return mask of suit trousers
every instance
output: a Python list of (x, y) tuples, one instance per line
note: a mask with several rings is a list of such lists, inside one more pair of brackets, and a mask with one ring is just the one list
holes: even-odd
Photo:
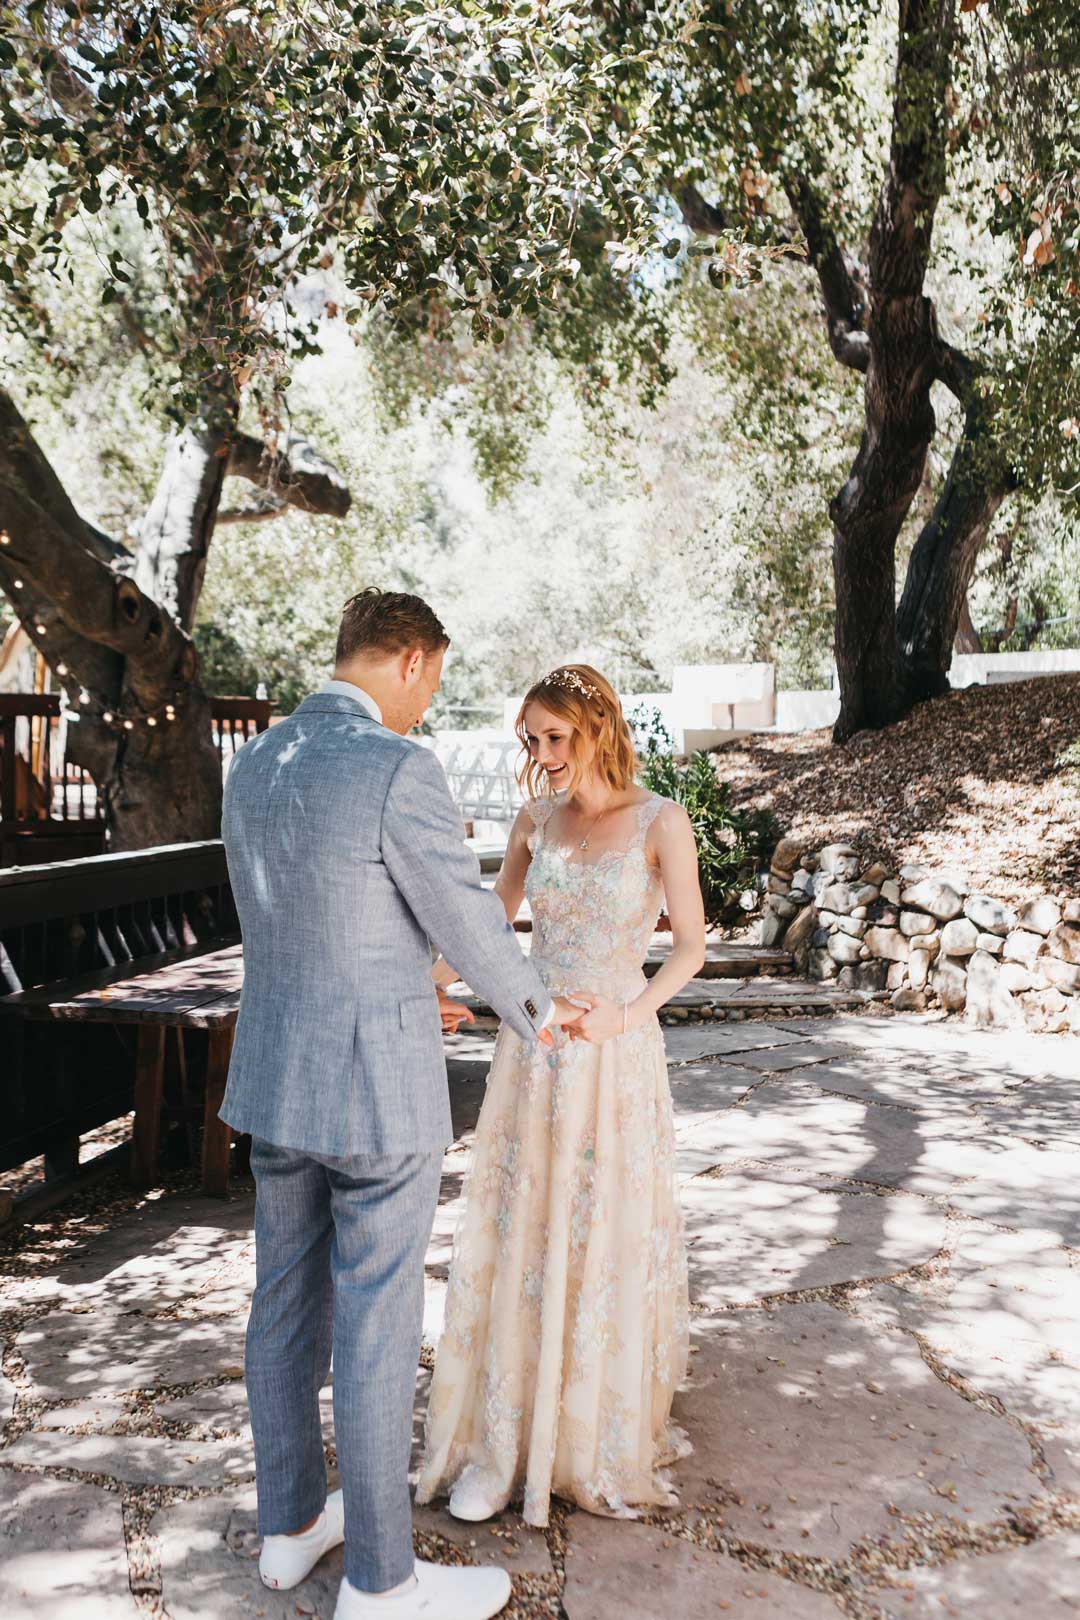
[(442, 1154), (427, 1152), (391, 1158), (332, 1158), (254, 1141), (250, 1160), (256, 1183), (256, 1282), (246, 1340), (246, 1378), (254, 1441), (259, 1528), (262, 1535), (296, 1532), (319, 1515), (328, 1489), (318, 1400), (333, 1358), (335, 1435), (345, 1512), (345, 1572), (352, 1585), (365, 1592), (385, 1591), (409, 1578), (414, 1566), (408, 1473), (416, 1376), (422, 1333), (425, 1255), (437, 1203)]

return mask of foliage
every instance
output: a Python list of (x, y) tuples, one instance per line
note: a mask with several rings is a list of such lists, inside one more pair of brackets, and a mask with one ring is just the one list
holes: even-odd
[(7, 196), (0, 241), (0, 280), (7, 284), (9, 316), (47, 342), (41, 306), (27, 291), (29, 272), (67, 273), (67, 228), (101, 219), (96, 246), (108, 273), (102, 301), (140, 300), (133, 265), (112, 214), (128, 198), (148, 239), (157, 283), (167, 289), (168, 323), (153, 336), (189, 386), (225, 363), (241, 381), (258, 362), (310, 351), (311, 313), (289, 296), (299, 276), (338, 258), (353, 320), (369, 302), (434, 319), (456, 312), (471, 318), (473, 335), (501, 341), (504, 321), (515, 309), (536, 316), (577, 272), (574, 244), (583, 210), (591, 210), (632, 253), (652, 236), (651, 204), (640, 188), (641, 120), (615, 128), (602, 120), (622, 78), (637, 71), (633, 53), (613, 52), (566, 2), (478, 0), (431, 10), (422, 1), (284, 8), (270, 0), (191, 7), (183, 0), (148, 9), (135, 0), (87, 0), (61, 8), (21, 2), (0, 8), (0, 84)]
[(771, 814), (759, 809), (736, 809), (730, 802), (730, 786), (719, 777), (715, 758), (705, 750), (697, 751), (683, 762), (672, 753), (672, 740), (656, 714), (640, 718), (635, 728), (641, 743), (641, 782), (644, 787), (682, 805), (690, 818), (697, 848), (699, 872), (707, 922), (712, 925), (730, 920), (739, 911), (738, 897), (752, 882), (775, 835)]

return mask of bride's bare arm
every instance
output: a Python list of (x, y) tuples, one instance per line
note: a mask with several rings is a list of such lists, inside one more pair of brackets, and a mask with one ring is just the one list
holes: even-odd
[[(533, 821), (523, 806), (519, 811), (510, 833), (504, 858), (495, 886), (495, 892), (502, 901), (508, 922), (512, 924), (520, 908), (524, 895), (525, 877), (531, 860), (528, 839), (533, 829)], [(438, 986), (444, 987), (456, 980), (458, 974), (444, 958), (440, 957), (432, 969), (432, 977)]]
[[(649, 845), (658, 860), (672, 932), (672, 949), (667, 961), (626, 1010), (626, 1030), (632, 1030), (643, 1024), (696, 974), (705, 960), (705, 918), (698, 873), (697, 852), (691, 823), (683, 807), (668, 803), (657, 816), (650, 831)], [(574, 1034), (597, 1043), (623, 1032), (623, 1007), (606, 999), (582, 1019)]]

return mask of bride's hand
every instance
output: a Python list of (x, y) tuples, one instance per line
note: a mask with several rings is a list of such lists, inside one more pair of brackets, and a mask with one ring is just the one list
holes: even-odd
[[(598, 1045), (624, 1032), (624, 1005), (601, 996), (592, 996), (594, 1005), (577, 1024), (570, 1026), (567, 1031), (572, 1040), (583, 1040)], [(579, 993), (573, 992), (571, 999)]]

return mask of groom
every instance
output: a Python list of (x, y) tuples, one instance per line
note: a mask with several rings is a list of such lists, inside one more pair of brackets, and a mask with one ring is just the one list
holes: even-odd
[[(515, 940), (498, 899), (483, 888), (437, 758), (407, 738), (437, 691), (448, 637), (433, 611), (416, 596), (371, 589), (347, 602), (338, 637), (334, 679), (234, 757), (226, 782), (223, 828), (233, 891), (243, 932), (245, 980), (222, 1118), (253, 1138), (257, 1278), (247, 1336), (246, 1373), (256, 1459), (262, 1578), (270, 1587), (294, 1587), (328, 1549), (345, 1539), (345, 1569), (334, 1620), (387, 1616), (487, 1620), (507, 1603), (511, 1583), (503, 1570), (443, 1567), (414, 1560), (407, 1475), (422, 1321), (424, 1258), (435, 1211), (442, 1155), (452, 1138), (438, 1003), (430, 975), (433, 945), (523, 1038), (551, 1041), (548, 1025), (575, 1023), (582, 1009), (549, 995)], [(336, 1443), (343, 1488), (328, 1498), (318, 1396), (333, 1354)]]

